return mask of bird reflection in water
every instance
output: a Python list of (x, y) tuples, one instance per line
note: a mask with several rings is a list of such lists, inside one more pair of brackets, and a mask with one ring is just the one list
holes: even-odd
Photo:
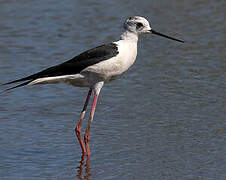
[[(83, 176), (84, 174), (84, 179), (89, 180), (91, 176), (90, 169), (90, 156), (87, 156), (86, 163), (85, 161), (85, 157), (84, 153), (81, 157), (80, 165), (77, 167), (77, 177), (81, 180), (83, 180)], [(84, 166), (85, 168), (85, 172), (83, 175)]]

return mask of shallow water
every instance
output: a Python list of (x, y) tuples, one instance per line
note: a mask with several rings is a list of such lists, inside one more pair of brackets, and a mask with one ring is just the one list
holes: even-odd
[(100, 96), (91, 132), (91, 158), (81, 163), (81, 150), (73, 132), (85, 99), (88, 89), (75, 88), (65, 85), (50, 85), (27, 87), (22, 88), (0, 95), (0, 179), (126, 179), (180, 179), (189, 180), (216, 179), (221, 180), (226, 179), (225, 166), (225, 151), (226, 81), (225, 24), (224, 15), (226, 8), (225, 1), (178, 0), (168, 1), (125, 0), (109, 1), (78, 1), (67, 0), (63, 1), (49, 0), (32, 1), (26, 0), (2, 0), (0, 4), (0, 84), (5, 82), (28, 75), (55, 64), (60, 63), (91, 47), (105, 43), (117, 40), (120, 36), (123, 21), (130, 15), (142, 15), (150, 21), (153, 28), (163, 33), (183, 39), (188, 43), (183, 44), (152, 35), (141, 38), (139, 42), (137, 62), (130, 70), (117, 80), (105, 85)]

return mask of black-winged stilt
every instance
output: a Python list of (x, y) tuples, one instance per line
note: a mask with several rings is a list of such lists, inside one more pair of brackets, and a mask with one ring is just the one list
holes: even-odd
[[(90, 130), (94, 115), (98, 97), (99, 93), (105, 82), (109, 82), (117, 77), (127, 70), (134, 62), (136, 58), (137, 54), (137, 44), (139, 35), (147, 33), (148, 34), (154, 34), (168, 38), (176, 41), (183, 42), (184, 41), (173, 38), (160, 33), (155, 31), (150, 27), (149, 23), (144, 17), (134, 16), (127, 19), (124, 24), (124, 31), (119, 40), (111, 43), (102, 45), (86, 51), (75, 57), (63, 63), (46, 69), (42, 71), (32, 75), (16, 80), (3, 84), (4, 85), (25, 81), (24, 83), (18, 85), (13, 87), (5, 90), (12, 89), (26, 85), (45, 84), (59, 83), (62, 82), (75, 86), (82, 87), (89, 87), (89, 91), (82, 111), (79, 120), (75, 129), (76, 134), (82, 150), (83, 154), (90, 155), (89, 141), (90, 137)], [(89, 100), (93, 90), (94, 90), (94, 95), (93, 102), (89, 119), (88, 124), (84, 137), (85, 145), (84, 145), (81, 134), (81, 125), (84, 118)]]

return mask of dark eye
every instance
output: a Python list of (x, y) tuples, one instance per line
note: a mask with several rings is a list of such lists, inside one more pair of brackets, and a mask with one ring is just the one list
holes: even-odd
[(139, 29), (143, 27), (143, 24), (139, 22), (136, 24), (136, 29)]

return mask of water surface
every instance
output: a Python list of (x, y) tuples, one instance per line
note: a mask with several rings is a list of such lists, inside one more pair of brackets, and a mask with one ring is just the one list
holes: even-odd
[(75, 88), (65, 85), (50, 85), (27, 87), (22, 88), (0, 95), (0, 179), (122, 179), (157, 179), (204, 180), (226, 179), (225, 166), (225, 152), (226, 82), (225, 23), (224, 16), (226, 9), (225, 1), (177, 0), (170, 1), (140, 0), (94, 1), (68, 0), (62, 1), (50, 0), (28, 1), (30, 0), (11, 1), (2, 0), (0, 4), (0, 83), (2, 83), (34, 73), (44, 68), (60, 63), (89, 48), (105, 43), (117, 40), (122, 30), (122, 23), (130, 15), (142, 15), (148, 19), (154, 29), (177, 38), (183, 39), (188, 42), (183, 44), (152, 35), (141, 38), (138, 47), (138, 55), (136, 63), (130, 70), (117, 80), (105, 85), (101, 92), (91, 131), (91, 158), (81, 162), (81, 151), (78, 143), (75, 138), (74, 129), (86, 96), (88, 89)]

